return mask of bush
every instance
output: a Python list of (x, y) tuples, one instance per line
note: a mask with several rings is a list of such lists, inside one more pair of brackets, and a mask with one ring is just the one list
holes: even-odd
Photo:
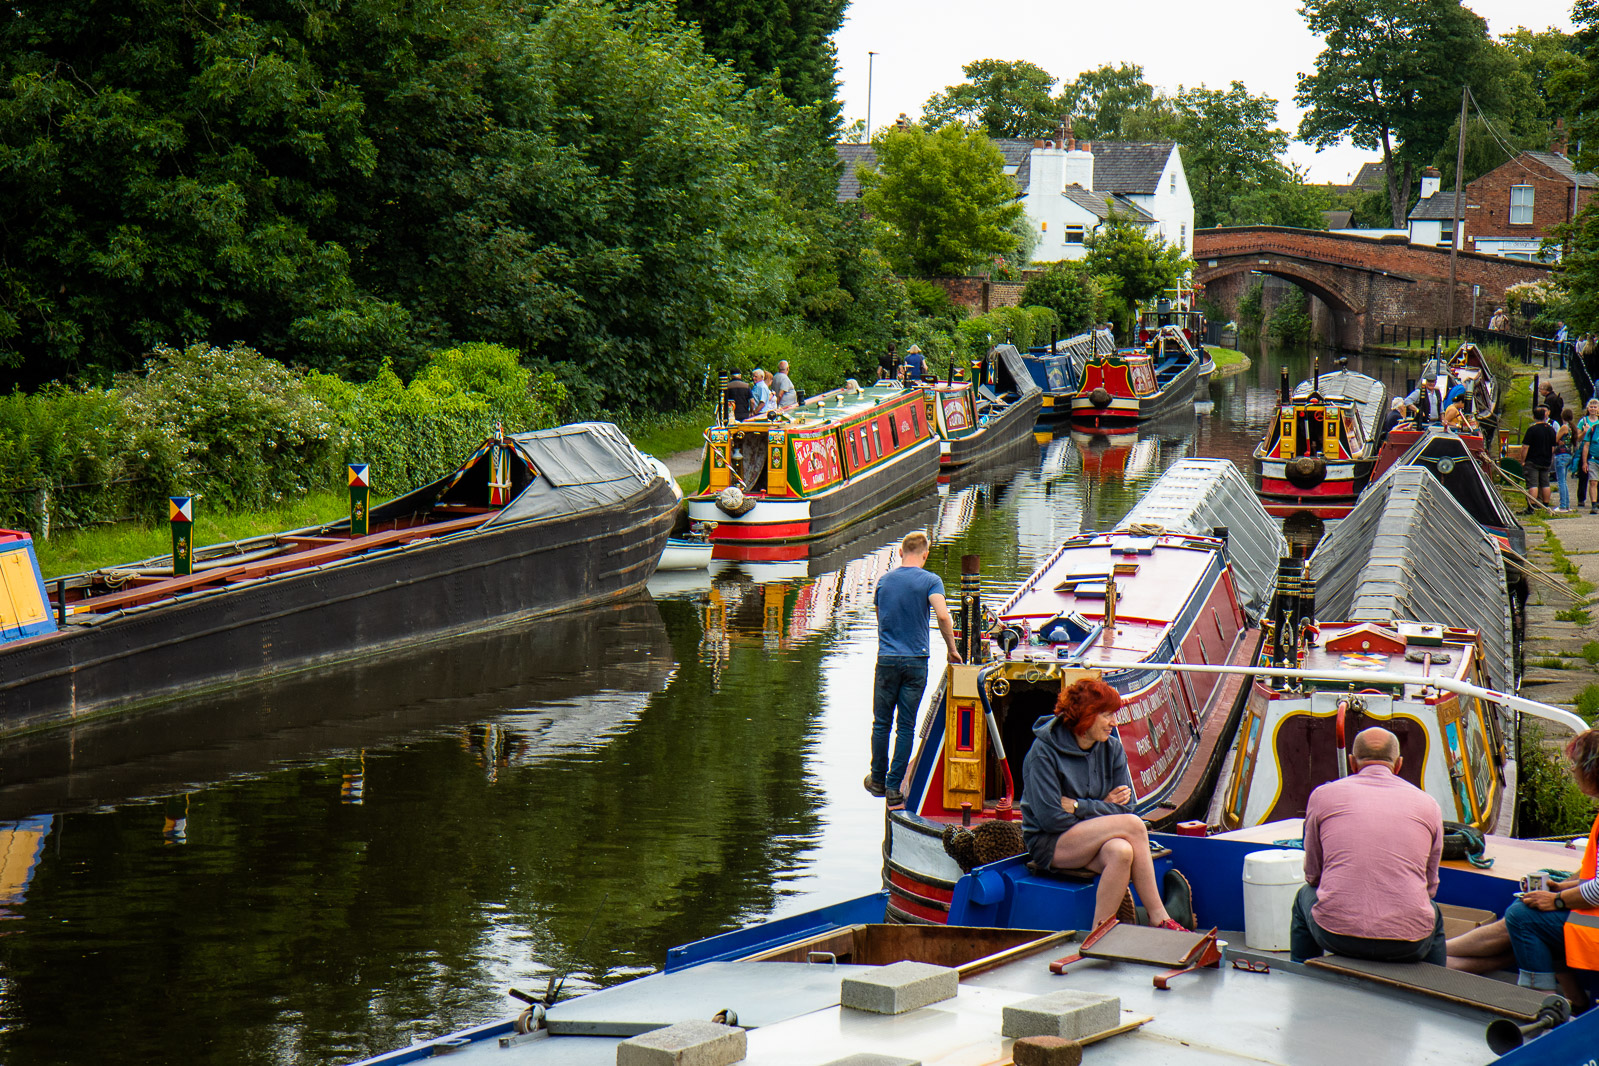
[(912, 278), (905, 280), (904, 285), (907, 298), (912, 309), (917, 313), (928, 318), (958, 321), (966, 317), (966, 309), (953, 303), (946, 289), (935, 283)]
[(1102, 292), (1099, 284), (1080, 262), (1065, 261), (1052, 264), (1045, 270), (1029, 279), (1022, 292), (1021, 301), (1024, 305), (1048, 308), (1058, 316), (1057, 322), (1065, 335), (1074, 335), (1083, 331), (1102, 318)]
[(1247, 330), (1258, 331), (1264, 322), (1262, 305), (1263, 283), (1256, 280), (1239, 299), (1237, 307), (1237, 320), (1240, 326)]
[(1594, 815), (1592, 802), (1577, 787), (1564, 757), (1549, 750), (1545, 744), (1545, 734), (1538, 724), (1524, 721), (1521, 731), (1517, 795), (1518, 834), (1528, 837), (1565, 835), (1585, 832), (1592, 823)]
[(1308, 301), (1303, 291), (1297, 288), (1291, 288), (1272, 313), (1268, 327), (1268, 336), (1281, 343), (1302, 343), (1310, 338), (1312, 324), (1308, 308)]
[(866, 385), (877, 378), (877, 353), (859, 353), (833, 341), (819, 331), (800, 327), (785, 331), (764, 327), (741, 331), (735, 342), (737, 357), (733, 366), (743, 372), (747, 381), (752, 368), (760, 367), (774, 374), (780, 361), (787, 360), (790, 364), (789, 374), (796, 386), (810, 396), (842, 386), (852, 376)]

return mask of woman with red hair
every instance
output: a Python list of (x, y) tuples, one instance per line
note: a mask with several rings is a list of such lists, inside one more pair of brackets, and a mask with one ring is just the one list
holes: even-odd
[(1039, 718), (1034, 727), (1035, 739), (1023, 764), (1023, 835), (1032, 863), (1040, 869), (1089, 869), (1099, 874), (1093, 926), (1114, 917), (1131, 882), (1153, 925), (1174, 929), (1184, 928), (1168, 914), (1157, 886), (1146, 824), (1133, 810), (1131, 781), (1122, 744), (1112, 731), (1122, 702), (1116, 690), (1097, 678), (1083, 678), (1062, 689), (1053, 713)]

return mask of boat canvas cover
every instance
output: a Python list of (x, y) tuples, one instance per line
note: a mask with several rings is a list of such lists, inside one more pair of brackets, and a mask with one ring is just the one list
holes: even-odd
[(1228, 529), (1228, 550), (1240, 603), (1248, 617), (1257, 622), (1269, 604), (1279, 560), (1290, 552), (1280, 527), (1265, 510), (1247, 479), (1229, 459), (1184, 459), (1172, 465), (1120, 524), (1124, 530), (1135, 523), (1156, 524), (1168, 530), (1211, 536), (1215, 527), (1224, 526)]
[(1002, 392), (1014, 389), (1022, 399), (1041, 391), (1026, 366), (1024, 358), (1013, 344), (1002, 344), (995, 346), (994, 351), (999, 368), (999, 379), (1003, 386)]
[[(639, 453), (621, 430), (611, 423), (587, 422), (507, 436), (506, 442), (538, 475), (528, 479), (525, 471), (514, 471), (515, 483), (523, 486), (520, 492), (485, 524), (492, 526), (570, 516), (621, 502), (642, 491), (661, 474), (652, 462)], [(372, 509), (372, 523), (407, 516), (429, 507), (455, 483), (466, 468), (483, 459), (486, 444), (459, 469), (419, 489)]]
[(1459, 436), (1435, 425), (1428, 429), (1395, 464), (1427, 468), (1481, 526), (1508, 530), (1511, 548), (1519, 554), (1525, 554), (1526, 540), (1524, 531), (1510, 509), (1488, 481), (1482, 469), (1465, 443)]
[(1396, 465), (1366, 490), (1350, 514), (1328, 532), (1308, 561), (1307, 573), (1316, 580), (1316, 611), (1318, 619), (1372, 622), (1389, 625), (1408, 620), (1471, 629), (1480, 634), (1489, 683), (1506, 691), (1514, 683), (1512, 624), (1503, 562), (1496, 542), (1425, 467)]
[[(1375, 440), (1385, 409), (1387, 386), (1379, 380), (1351, 371), (1339, 371), (1319, 376), (1319, 391), (1324, 399), (1353, 402), (1366, 442)], [(1294, 399), (1302, 399), (1311, 393), (1312, 384), (1309, 380), (1298, 383), (1293, 393)]]

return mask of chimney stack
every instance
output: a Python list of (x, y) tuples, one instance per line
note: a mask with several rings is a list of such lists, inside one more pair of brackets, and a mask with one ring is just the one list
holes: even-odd
[(1424, 200), (1435, 194), (1439, 189), (1441, 182), (1441, 174), (1435, 167), (1429, 166), (1421, 172), (1420, 191), (1420, 198)]
[(1568, 141), (1563, 118), (1557, 118), (1549, 147), (1550, 152), (1565, 156), (1568, 150)]

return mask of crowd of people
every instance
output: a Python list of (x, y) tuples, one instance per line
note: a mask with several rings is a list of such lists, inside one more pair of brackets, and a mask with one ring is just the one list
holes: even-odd
[[(1580, 508), (1586, 498), (1590, 514), (1599, 514), (1599, 476), (1599, 397), (1590, 400), (1581, 415), (1568, 408), (1549, 382), (1543, 382), (1533, 416), (1533, 422), (1524, 433), (1522, 443), (1526, 449), (1523, 462), (1528, 493), (1535, 494), (1542, 505), (1559, 513), (1568, 513)], [(1577, 480), (1575, 508), (1571, 496), (1571, 479)], [(1558, 507), (1553, 494), (1558, 492)]]

